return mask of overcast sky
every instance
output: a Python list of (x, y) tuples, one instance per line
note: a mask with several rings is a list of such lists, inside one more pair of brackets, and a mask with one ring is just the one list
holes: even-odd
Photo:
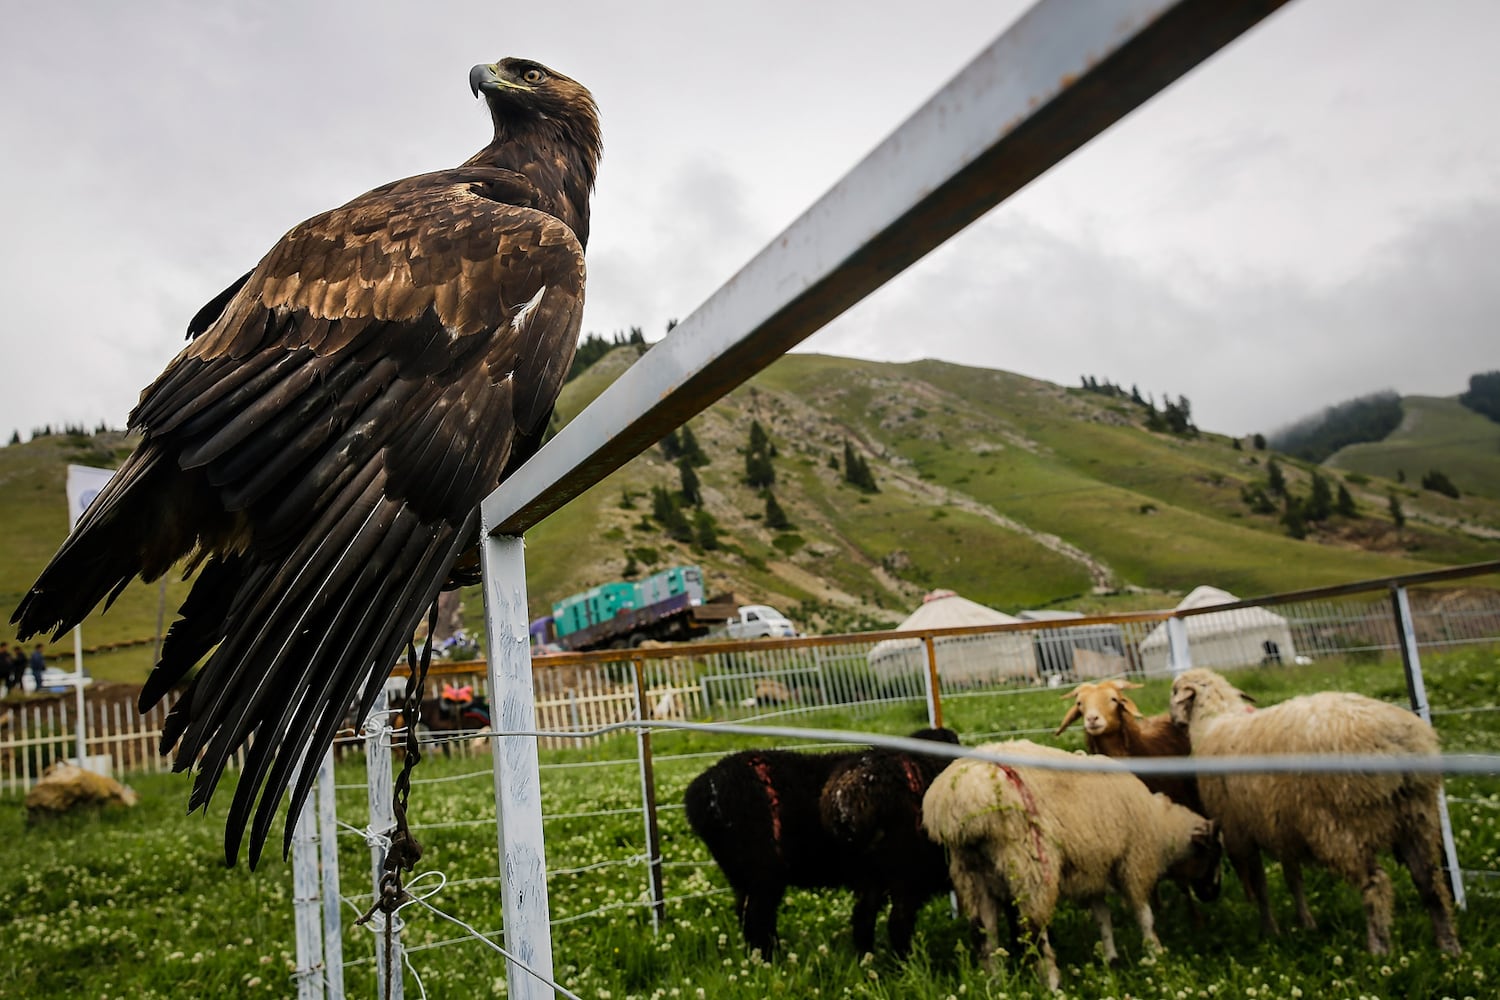
[[(753, 4), (391, 2), (149, 0), (139, 3), (61, 1), (7, 6), (0, 48), (4, 388), (0, 390), (0, 433), (65, 422), (121, 426), (138, 393), (176, 352), (196, 308), (252, 265), (291, 225), (390, 179), (457, 164), (489, 139), (488, 115), (466, 85), (470, 65), (516, 54), (545, 62), (591, 87), (601, 107), (606, 149), (594, 206), (585, 330), (608, 333), (638, 324), (651, 340), (693, 309), (1025, 9), (1017, 0)], [(1075, 384), (1082, 373), (1190, 398), (1199, 426), (1232, 434), (1271, 429), (1334, 402), (1379, 389), (1451, 396), (1473, 372), (1499, 368), (1500, 99), (1500, 4), (1487, 0), (1298, 0), (808, 341), (802, 349), (887, 361), (934, 357)]]

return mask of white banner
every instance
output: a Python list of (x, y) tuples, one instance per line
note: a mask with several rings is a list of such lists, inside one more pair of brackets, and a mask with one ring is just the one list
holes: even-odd
[(67, 468), (66, 490), (68, 503), (70, 531), (76, 525), (83, 512), (110, 480), (115, 470), (69, 464)]

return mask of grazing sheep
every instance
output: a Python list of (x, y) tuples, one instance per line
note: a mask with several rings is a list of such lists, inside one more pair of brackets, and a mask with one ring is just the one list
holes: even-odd
[[(734, 891), (736, 909), (747, 944), (769, 960), (776, 944), (777, 911), (787, 888), (852, 887), (865, 881), (856, 854), (824, 828), (819, 805), (824, 785), (836, 771), (853, 763), (864, 751), (809, 753), (781, 750), (750, 750), (729, 754), (690, 782), (684, 796), (688, 822), (706, 845)], [(873, 946), (874, 911), (862, 906), (855, 913), (856, 943), (865, 950)]]
[[(1153, 792), (1129, 773), (1065, 772), (967, 759), (954, 762), (934, 780), (923, 801), (923, 821), (930, 837), (948, 848), (953, 883), (965, 912), (982, 924), (988, 938), (985, 961), (998, 940), (998, 918), (1007, 902), (1013, 902), (1039, 950), (1039, 972), (1050, 989), (1057, 989), (1060, 977), (1047, 931), (1060, 897), (1088, 901), (1098, 924), (1106, 961), (1117, 959), (1106, 891), (1122, 894), (1135, 915), (1147, 949), (1160, 950), (1149, 900), (1153, 887), (1166, 873), (1188, 877), (1203, 899), (1216, 897), (1221, 855), (1215, 824)], [(985, 745), (978, 749), (990, 753), (1074, 759), (1065, 751), (1019, 740)]]
[[(1438, 947), (1449, 954), (1459, 952), (1449, 891), (1442, 877), (1439, 816), (1440, 775), (1428, 773), (1314, 774), (1199, 775), (1198, 788), (1208, 815), (1221, 822), (1226, 849), (1247, 891), (1259, 904), (1263, 932), (1274, 935), (1278, 930), (1269, 903), (1261, 851), (1280, 859), (1303, 927), (1316, 926), (1303, 895), (1301, 865), (1307, 861), (1323, 865), (1360, 889), (1366, 914), (1368, 951), (1379, 955), (1389, 952), (1394, 895), (1390, 879), (1380, 863), (1378, 853), (1389, 849), (1408, 869), (1429, 913)], [(1439, 752), (1437, 737), (1430, 725), (1405, 709), (1352, 693), (1326, 692), (1298, 697), (1258, 712), (1225, 678), (1208, 669), (1193, 669), (1180, 674), (1173, 683), (1171, 710), (1173, 719), (1188, 726), (1195, 756), (1299, 753), (1432, 755)]]
[[(1187, 728), (1173, 722), (1168, 712), (1146, 718), (1125, 691), (1142, 687), (1139, 683), (1119, 680), (1105, 680), (1097, 683), (1084, 683), (1062, 698), (1074, 700), (1054, 734), (1058, 735), (1082, 717), (1087, 752), (1117, 757), (1187, 756), (1191, 752)], [(1203, 810), (1192, 776), (1140, 776), (1151, 791), (1164, 793), (1175, 802), (1201, 814)]]
[[(1119, 757), (1189, 756), (1190, 743), (1186, 727), (1174, 724), (1168, 712), (1146, 718), (1125, 691), (1143, 687), (1135, 682), (1110, 679), (1094, 683), (1083, 683), (1062, 698), (1074, 700), (1054, 735), (1059, 735), (1078, 719), (1083, 718), (1086, 750), (1090, 753)], [(1175, 802), (1203, 815), (1204, 811), (1193, 776), (1138, 775), (1151, 792), (1160, 792)], [(1194, 927), (1201, 927), (1204, 919), (1193, 899), (1190, 886), (1183, 880), (1175, 880), (1186, 902)]]
[[(903, 957), (909, 950), (918, 911), (928, 899), (951, 890), (947, 862), (942, 849), (927, 837), (922, 826), (921, 800), (932, 780), (949, 762), (951, 758), (877, 748), (861, 753), (837, 767), (822, 789), (820, 812), (825, 830), (847, 853), (850, 886), (857, 896), (852, 920), (855, 949), (862, 954), (874, 950), (874, 924), (888, 897), (891, 902), (888, 930), (893, 950)], [(957, 735), (948, 729), (919, 730), (913, 737), (957, 744)]]

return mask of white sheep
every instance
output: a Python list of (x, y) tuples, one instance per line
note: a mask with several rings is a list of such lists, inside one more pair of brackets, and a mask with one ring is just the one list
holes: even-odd
[[(1199, 775), (1197, 787), (1207, 815), (1221, 822), (1226, 850), (1248, 893), (1259, 904), (1263, 933), (1278, 934), (1267, 892), (1261, 851), (1280, 860), (1303, 927), (1316, 926), (1304, 897), (1300, 866), (1309, 861), (1325, 866), (1360, 889), (1363, 898), (1369, 951), (1379, 955), (1389, 951), (1394, 895), (1391, 880), (1379, 862), (1379, 853), (1389, 850), (1407, 866), (1431, 919), (1438, 948), (1454, 954), (1460, 950), (1453, 924), (1451, 897), (1442, 877), (1439, 814), (1440, 775), (1432, 773), (1284, 774)], [(1172, 719), (1188, 726), (1194, 756), (1292, 754), (1433, 755), (1439, 752), (1438, 738), (1429, 724), (1405, 709), (1353, 693), (1325, 692), (1298, 697), (1259, 711), (1219, 673), (1193, 668), (1174, 679), (1171, 703)]]
[[(1060, 897), (1088, 902), (1099, 926), (1105, 961), (1117, 959), (1106, 893), (1112, 890), (1122, 895), (1135, 915), (1147, 949), (1160, 950), (1149, 899), (1156, 884), (1168, 872), (1192, 878), (1206, 899), (1217, 893), (1221, 852), (1214, 824), (1161, 795), (1153, 795), (1137, 777), (1127, 773), (1067, 772), (965, 759), (955, 761), (934, 780), (923, 799), (923, 824), (931, 838), (947, 846), (953, 883), (965, 913), (983, 927), (987, 941), (984, 963), (998, 943), (999, 917), (1012, 903), (1039, 949), (1039, 973), (1051, 989), (1057, 989), (1060, 977), (1047, 931)], [(981, 746), (984, 752), (1073, 759), (1066, 751), (1020, 740)]]

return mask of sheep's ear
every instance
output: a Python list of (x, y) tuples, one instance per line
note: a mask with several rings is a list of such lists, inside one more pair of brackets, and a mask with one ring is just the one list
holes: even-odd
[(1142, 718), (1143, 714), (1130, 697), (1121, 693), (1119, 697), (1122, 704), (1131, 714), (1138, 718)]
[(1196, 695), (1196, 688), (1190, 684), (1179, 685), (1174, 684), (1170, 700), (1170, 716), (1173, 721), (1179, 723), (1187, 723)]
[(1193, 841), (1204, 845), (1212, 843), (1219, 835), (1219, 825), (1217, 820), (1211, 819), (1204, 819), (1197, 827), (1193, 835)]
[(1093, 689), (1094, 684), (1086, 682), (1078, 685), (1072, 692), (1060, 695), (1061, 700), (1075, 699), (1087, 690)]
[(1120, 690), (1139, 689), (1145, 686), (1140, 683), (1127, 680), (1118, 680), (1114, 682), (1117, 689)]
[(1076, 700), (1073, 705), (1069, 708), (1058, 728), (1055, 731), (1054, 735), (1059, 735), (1082, 715), (1082, 711)]

